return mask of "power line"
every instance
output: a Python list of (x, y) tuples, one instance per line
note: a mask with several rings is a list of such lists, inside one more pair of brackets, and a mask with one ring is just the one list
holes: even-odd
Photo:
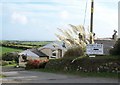
[(84, 19), (83, 24), (84, 27), (86, 20), (86, 14), (87, 10), (88, 0), (86, 0), (85, 11)]

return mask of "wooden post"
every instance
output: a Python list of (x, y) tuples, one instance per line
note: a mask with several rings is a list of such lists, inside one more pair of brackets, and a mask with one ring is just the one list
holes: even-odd
[(93, 38), (93, 19), (94, 7), (94, 0), (91, 0), (91, 13), (90, 26), (90, 31), (92, 34), (90, 37), (90, 44), (93, 44), (93, 40), (92, 42)]

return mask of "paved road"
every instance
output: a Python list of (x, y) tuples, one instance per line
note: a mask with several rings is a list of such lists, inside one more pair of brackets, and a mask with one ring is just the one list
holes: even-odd
[(52, 73), (38, 72), (31, 71), (19, 70), (14, 70), (16, 71), (10, 70), (7, 72), (7, 70), (1, 73), (3, 73), (3, 74), (7, 76), (8, 77), (6, 77), (0, 80), (4, 83), (118, 83), (118, 79), (102, 78), (98, 78), (86, 77), (72, 76), (68, 75), (56, 74)]

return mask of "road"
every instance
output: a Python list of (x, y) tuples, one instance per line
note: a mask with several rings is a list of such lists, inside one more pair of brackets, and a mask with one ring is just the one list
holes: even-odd
[(18, 69), (20, 70), (11, 70), (7, 71), (7, 70), (1, 73), (3, 74), (7, 76), (8, 77), (6, 77), (0, 80), (4, 83), (118, 83), (118, 79), (106, 78), (102, 78), (86, 77), (75, 76), (67, 75), (60, 74), (50, 73), (42, 72), (30, 71), (22, 70)]

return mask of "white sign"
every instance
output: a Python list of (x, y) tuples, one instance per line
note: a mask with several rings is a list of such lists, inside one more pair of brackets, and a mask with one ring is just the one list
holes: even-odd
[(86, 53), (90, 55), (93, 54), (102, 55), (103, 53), (103, 44), (88, 44), (86, 48)]

